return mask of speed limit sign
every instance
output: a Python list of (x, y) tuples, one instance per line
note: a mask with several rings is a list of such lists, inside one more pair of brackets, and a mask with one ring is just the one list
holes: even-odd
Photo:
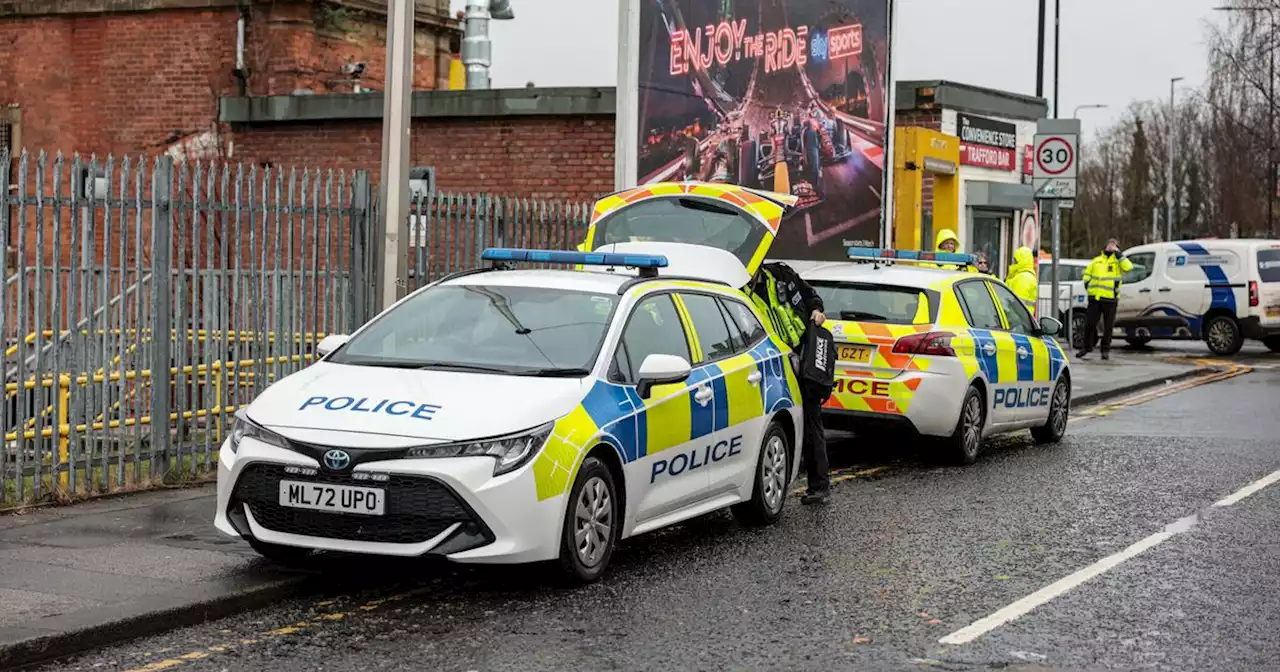
[(1077, 153), (1078, 133), (1044, 132), (1035, 135), (1033, 146), (1033, 183), (1037, 199), (1072, 199), (1076, 197), (1076, 184), (1078, 160)]

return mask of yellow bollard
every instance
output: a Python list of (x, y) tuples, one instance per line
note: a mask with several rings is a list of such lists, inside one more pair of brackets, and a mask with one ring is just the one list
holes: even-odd
[(221, 444), (223, 437), (223, 385), (225, 373), (222, 369), (223, 361), (215, 361), (213, 364), (215, 376), (214, 382), (215, 392), (214, 406), (211, 407), (211, 412), (216, 411), (217, 415), (216, 427), (217, 435), (217, 443)]
[(70, 466), (69, 453), (69, 435), (70, 431), (69, 414), (69, 404), (71, 380), (70, 376), (64, 375), (59, 377), (58, 409), (57, 416), (58, 448), (59, 483), (62, 490), (66, 492), (69, 488), (69, 470)]

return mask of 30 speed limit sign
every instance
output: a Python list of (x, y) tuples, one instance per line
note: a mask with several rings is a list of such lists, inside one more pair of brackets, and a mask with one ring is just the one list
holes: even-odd
[(1039, 133), (1034, 137), (1033, 150), (1033, 183), (1037, 199), (1072, 199), (1076, 197), (1077, 157), (1077, 134), (1069, 133)]

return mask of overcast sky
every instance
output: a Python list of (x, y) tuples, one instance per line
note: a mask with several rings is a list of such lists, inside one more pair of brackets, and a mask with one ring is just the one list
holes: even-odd
[[(1069, 117), (1077, 105), (1106, 104), (1109, 109), (1080, 111), (1085, 133), (1120, 116), (1131, 100), (1168, 97), (1170, 77), (1186, 77), (1179, 86), (1201, 84), (1205, 73), (1207, 22), (1224, 20), (1221, 13), (1211, 10), (1220, 0), (1063, 0), (1061, 23), (1062, 54), (1059, 115)], [(1038, 3), (1034, 0), (897, 0), (898, 30), (893, 43), (894, 79), (943, 79), (1034, 95)], [(493, 52), (493, 87), (522, 87), (530, 80), (541, 86), (615, 86), (617, 3), (609, 0), (511, 0), (517, 19), (492, 22)], [(1049, 0), (1045, 96), (1052, 96), (1052, 20), (1054, 0)], [(455, 9), (463, 9), (466, 0), (452, 0)]]

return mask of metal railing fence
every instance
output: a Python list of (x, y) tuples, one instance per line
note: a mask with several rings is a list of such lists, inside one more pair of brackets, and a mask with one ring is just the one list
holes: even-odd
[(271, 383), (307, 365), (315, 342), (329, 332), (349, 332), (368, 318), (368, 249), (371, 189), (368, 172), (265, 169), (231, 163), (174, 164), (171, 159), (53, 157), (23, 153), (14, 160), (0, 154), (0, 230), (6, 235), (0, 258), (5, 273), (0, 308), (4, 393), (0, 411), (0, 506), (143, 487), (167, 478), (210, 472), (233, 413)]

